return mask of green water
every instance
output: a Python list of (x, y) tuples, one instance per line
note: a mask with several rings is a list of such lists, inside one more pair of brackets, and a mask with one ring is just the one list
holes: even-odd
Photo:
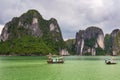
[(120, 62), (119, 64), (120, 57), (116, 57), (118, 64), (114, 65), (107, 65), (104, 63), (104, 59), (107, 57), (99, 56), (81, 56), (83, 57), (77, 56), (67, 56), (69, 57), (64, 57), (65, 61), (65, 63), (63, 64), (47, 64), (46, 60), (48, 59), (45, 57), (0, 57), (0, 80), (119, 80), (120, 78)]

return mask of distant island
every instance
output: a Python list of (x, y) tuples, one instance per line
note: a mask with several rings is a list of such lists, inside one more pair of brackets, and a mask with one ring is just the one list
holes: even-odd
[(0, 55), (21, 55), (25, 56), (37, 55), (47, 55), (50, 53), (58, 55), (94, 55), (92, 56), (99, 55), (119, 55), (120, 53), (120, 30), (118, 29), (113, 30), (111, 33), (112, 34), (105, 34), (105, 37), (103, 31), (99, 27), (93, 26), (91, 26), (84, 30), (78, 30), (80, 31), (76, 33), (76, 38), (74, 39), (70, 39), (66, 41), (63, 40), (63, 39), (59, 25), (56, 19), (54, 18), (52, 18), (49, 20), (44, 19), (40, 13), (36, 10), (32, 9), (33, 10), (28, 10), (27, 12), (23, 14), (19, 17), (14, 17), (10, 22), (6, 23), (4, 27), (0, 36)]

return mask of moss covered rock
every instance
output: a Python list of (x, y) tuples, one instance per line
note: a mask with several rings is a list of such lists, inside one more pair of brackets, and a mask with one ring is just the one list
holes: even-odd
[[(13, 54), (11, 53), (18, 54), (33, 54), (37, 53), (42, 54), (48, 54), (50, 52), (58, 54), (60, 49), (64, 48), (65, 46), (65, 44), (62, 37), (61, 31), (56, 19), (52, 18), (49, 20), (45, 20), (37, 10), (32, 9), (23, 14), (19, 17), (14, 17), (10, 22), (6, 23), (2, 31), (1, 36), (0, 49), (1, 47), (0, 52), (2, 54)], [(2, 46), (6, 47), (5, 48), (5, 50), (1, 50), (4, 47)], [(33, 41), (34, 42), (29, 42), (29, 40)], [(12, 49), (11, 47), (12, 45)], [(5, 46), (4, 45), (7, 45)]]

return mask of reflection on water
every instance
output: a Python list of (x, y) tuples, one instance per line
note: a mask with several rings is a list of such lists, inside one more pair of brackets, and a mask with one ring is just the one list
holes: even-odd
[(64, 59), (67, 60), (105, 60), (107, 58), (113, 58), (113, 57), (115, 58), (113, 59), (120, 60), (119, 56), (68, 56), (64, 56)]
[[(113, 58), (117, 60), (120, 60), (120, 57), (118, 56), (63, 56), (65, 60), (103, 60)], [(8, 61), (13, 60), (47, 60), (48, 59), (47, 56), (0, 56), (0, 60), (10, 60)]]

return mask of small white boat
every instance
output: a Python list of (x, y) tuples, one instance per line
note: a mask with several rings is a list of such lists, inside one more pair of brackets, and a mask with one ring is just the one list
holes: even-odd
[(48, 61), (47, 62), (51, 64), (56, 63), (64, 63), (63, 57), (62, 56), (54, 55), (49, 54), (48, 57)]
[(113, 59), (105, 59), (105, 63), (108, 64), (117, 64), (117, 62)]

